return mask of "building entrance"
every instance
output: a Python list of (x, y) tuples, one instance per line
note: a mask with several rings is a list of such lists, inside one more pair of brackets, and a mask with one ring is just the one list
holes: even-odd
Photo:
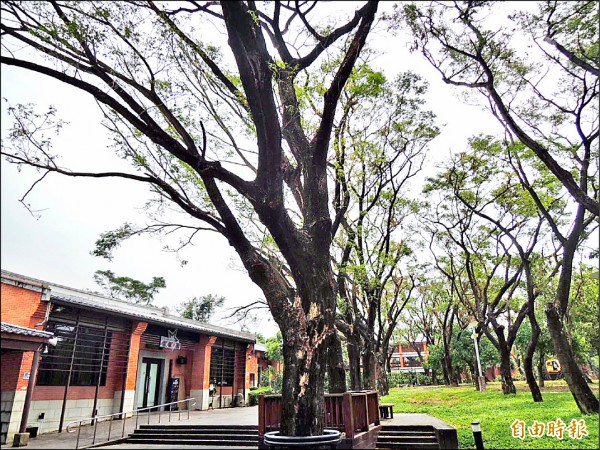
[(142, 386), (142, 390), (138, 396), (138, 408), (144, 408), (154, 406), (159, 404), (159, 397), (160, 383), (162, 371), (163, 359), (149, 358), (144, 357), (142, 361), (141, 380), (140, 386)]

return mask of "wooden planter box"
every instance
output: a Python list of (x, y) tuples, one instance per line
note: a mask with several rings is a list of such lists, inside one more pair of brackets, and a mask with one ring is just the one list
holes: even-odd
[[(342, 432), (342, 442), (335, 448), (344, 449), (358, 449), (375, 448), (378, 435), (381, 427), (379, 414), (378, 395), (377, 391), (362, 391), (358, 392), (348, 392), (341, 394), (326, 394), (324, 401), (324, 428), (337, 429)], [(259, 448), (264, 449), (268, 448), (264, 443), (264, 433), (279, 430), (281, 419), (281, 395), (260, 395), (259, 400), (258, 424)]]

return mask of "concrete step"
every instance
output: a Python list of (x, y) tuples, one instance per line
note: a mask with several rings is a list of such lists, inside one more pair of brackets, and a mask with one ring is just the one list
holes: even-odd
[(229, 446), (234, 447), (249, 447), (256, 448), (258, 445), (258, 440), (232, 440), (228, 438), (220, 440), (204, 440), (190, 439), (179, 437), (170, 438), (168, 437), (153, 438), (129, 437), (125, 443), (130, 444), (159, 445), (168, 445), (173, 446), (170, 448), (180, 448), (179, 445), (204, 445), (210, 447), (225, 447)]
[(383, 450), (389, 449), (390, 450), (428, 450), (439, 449), (438, 443), (423, 443), (414, 441), (416, 442), (392, 443), (385, 443), (381, 444), (377, 443), (376, 449)]
[(394, 431), (416, 431), (433, 432), (435, 431), (433, 427), (429, 425), (382, 425), (381, 432)]
[(435, 431), (428, 431), (408, 430), (389, 430), (385, 431), (381, 431), (379, 435), (381, 436), (385, 435), (386, 436), (436, 436)]
[(426, 449), (439, 449), (439, 443), (433, 426), (419, 425), (384, 425), (381, 429), (376, 446), (377, 449), (383, 449), (404, 450), (413, 449), (417, 450)]
[(397, 443), (412, 442), (437, 443), (437, 436), (417, 436), (413, 435), (405, 436), (382, 436), (380, 435), (377, 440), (378, 444), (388, 443), (393, 442), (391, 443), (399, 442)]
[(129, 435), (130, 438), (151, 439), (165, 439), (163, 438), (174, 439), (196, 440), (217, 441), (227, 440), (236, 441), (241, 440), (254, 441), (258, 442), (258, 435), (246, 434), (232, 434), (222, 435), (218, 434), (190, 433), (181, 434), (163, 433), (143, 433), (135, 432)]
[(161, 429), (165, 428), (172, 429), (213, 429), (236, 430), (258, 430), (258, 425), (201, 425), (179, 424), (174, 424), (164, 423), (162, 424), (141, 424), (139, 429)]
[(156, 435), (185, 435), (189, 434), (200, 435), (241, 435), (258, 436), (258, 430), (238, 430), (212, 429), (173, 429), (165, 427), (166, 428), (146, 429), (139, 429), (134, 431), (135, 434)]

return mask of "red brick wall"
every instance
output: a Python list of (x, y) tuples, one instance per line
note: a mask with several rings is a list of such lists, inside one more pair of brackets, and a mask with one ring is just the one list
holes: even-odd
[(250, 374), (254, 374), (255, 382), (258, 382), (258, 366), (257, 355), (254, 351), (252, 343), (247, 350), (246, 365), (246, 391), (251, 387), (250, 378)]
[(197, 345), (197, 349), (193, 354), (193, 359), (191, 367), (192, 369), (192, 378), (191, 389), (208, 389), (210, 385), (210, 363), (212, 352), (212, 347), (217, 338), (214, 336), (210, 336), (202, 335), (198, 344)]
[(139, 322), (133, 325), (130, 343), (127, 377), (126, 388), (128, 390), (134, 390), (136, 387), (136, 382), (138, 366), (139, 353), (142, 334), (147, 328), (148, 324), (144, 322)]
[[(2, 301), (0, 303), (0, 314), (3, 322), (5, 322), (31, 328), (36, 328), (35, 324), (42, 322), (45, 316), (47, 302), (41, 302), (41, 292), (37, 292), (27, 289), (7, 284), (0, 283), (0, 296)], [(42, 329), (42, 327), (37, 327), (37, 329)]]
[[(195, 352), (190, 350), (180, 350), (176, 351), (164, 350), (169, 353), (169, 360), (172, 361), (172, 368), (171, 377), (180, 377), (180, 385), (179, 389), (180, 395), (189, 396), (192, 383), (192, 377), (198, 375), (192, 373), (193, 357)], [(187, 358), (187, 364), (177, 364), (177, 356), (183, 356)], [(167, 361), (165, 369), (168, 371), (169, 363)]]
[[(42, 322), (45, 316), (46, 308), (47, 303), (41, 301), (42, 293), (4, 283), (0, 283), (0, 315), (3, 322), (41, 330), (44, 327), (36, 327), (35, 325)], [(25, 352), (21, 354), (18, 353), (12, 356), (2, 355), (2, 391), (26, 390), (28, 383), (23, 377), (25, 372), (31, 372), (31, 367), (33, 359), (33, 352)], [(8, 369), (9, 375), (5, 374)], [(5, 357), (9, 357), (5, 362)]]
[(17, 385), (20, 374), (21, 362), (22, 362), (23, 352), (14, 351), (6, 352), (3, 351), (1, 356), (2, 368), (2, 375), (0, 378), (1, 382), (0, 385), (1, 391), (15, 391), (15, 387)]
[[(246, 383), (246, 376), (247, 370), (245, 370), (246, 358), (246, 351), (241, 351), (237, 350), (235, 356), (235, 362), (234, 383), (235, 393), (237, 394), (238, 391), (243, 389)], [(248, 386), (245, 387), (248, 388)]]

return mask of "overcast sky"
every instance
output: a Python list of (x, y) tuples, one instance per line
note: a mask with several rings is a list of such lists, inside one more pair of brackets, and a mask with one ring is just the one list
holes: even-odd
[[(137, 224), (147, 223), (143, 207), (149, 197), (147, 187), (136, 182), (116, 179), (107, 180), (73, 179), (54, 174), (48, 175), (26, 199), (32, 209), (39, 210), (39, 218), (32, 216), (18, 201), (40, 175), (26, 166), (19, 172), (16, 166), (1, 161), (1, 264), (3, 269), (75, 288), (98, 290), (92, 276), (96, 270), (111, 270), (117, 274), (149, 282), (153, 276), (164, 276), (167, 286), (156, 297), (156, 306), (167, 306), (174, 310), (174, 305), (195, 296), (214, 294), (224, 296), (228, 307), (243, 305), (262, 297), (262, 291), (251, 282), (234, 251), (220, 235), (208, 232), (200, 235), (180, 254), (189, 263), (182, 267), (174, 254), (162, 251), (164, 243), (149, 237), (137, 237), (129, 240), (116, 251), (112, 262), (89, 255), (100, 233), (114, 229), (126, 222)], [(100, 171), (104, 169), (132, 171), (129, 166), (114, 155), (108, 147), (107, 134), (100, 125), (101, 114), (90, 97), (56, 81), (19, 69), (3, 66), (1, 71), (2, 95), (12, 104), (33, 102), (42, 110), (54, 104), (60, 117), (70, 123), (54, 141), (54, 151), (62, 156), (62, 165), (74, 169)], [(430, 168), (448, 156), (450, 151), (464, 150), (467, 137), (484, 130), (489, 134), (499, 133), (500, 127), (490, 114), (483, 114), (479, 108), (463, 104), (457, 97), (458, 92), (443, 84), (438, 74), (417, 54), (410, 55), (407, 43), (398, 38), (379, 36), (375, 45), (385, 53), (375, 62), (390, 77), (403, 70), (412, 70), (425, 76), (430, 81), (429, 106), (438, 116), (438, 125), (443, 126), (443, 131), (431, 147), (428, 163)], [(273, 335), (278, 328), (266, 313), (262, 320), (250, 325), (250, 331)], [(10, 125), (4, 99), (2, 105), (2, 139)]]

